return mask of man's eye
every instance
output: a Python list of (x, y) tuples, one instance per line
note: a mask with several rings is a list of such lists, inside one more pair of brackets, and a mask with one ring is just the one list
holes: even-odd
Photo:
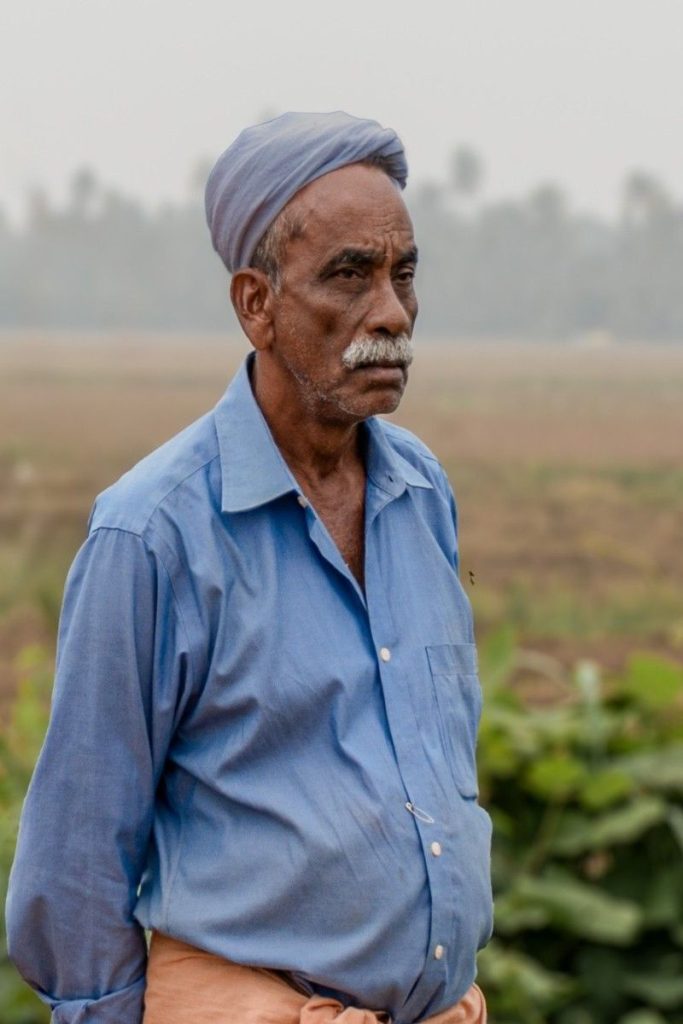
[(401, 283), (410, 283), (414, 280), (415, 274), (415, 269), (406, 269), (399, 272), (397, 276), (397, 280)]
[(357, 277), (361, 276), (360, 270), (358, 268), (350, 267), (342, 267), (337, 270), (336, 276), (341, 277), (348, 280)]

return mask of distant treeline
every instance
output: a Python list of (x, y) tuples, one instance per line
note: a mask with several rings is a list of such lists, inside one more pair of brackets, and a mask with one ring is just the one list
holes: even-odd
[[(418, 283), (421, 334), (443, 337), (518, 337), (563, 340), (595, 332), (623, 339), (683, 340), (683, 208), (657, 179), (645, 173), (631, 173), (623, 183), (619, 215), (612, 221), (573, 212), (563, 191), (554, 183), (542, 185), (525, 198), (485, 203), (478, 198), (484, 170), (480, 158), (470, 148), (456, 149), (448, 175), (443, 182), (417, 184), (406, 192), (421, 253)], [(185, 202), (151, 209), (102, 185), (91, 171), (82, 169), (71, 178), (68, 201), (59, 208), (40, 190), (31, 194), (23, 227), (13, 228), (0, 213), (0, 327), (127, 328), (232, 330), (234, 322), (227, 295), (227, 274), (211, 247), (201, 199), (204, 167), (193, 175), (195, 187)]]

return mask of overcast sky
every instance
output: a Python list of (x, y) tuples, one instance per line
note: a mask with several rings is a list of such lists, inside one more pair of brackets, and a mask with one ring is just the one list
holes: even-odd
[(0, 115), (0, 205), (16, 216), (28, 186), (41, 183), (58, 199), (75, 167), (91, 165), (107, 183), (152, 202), (186, 196), (190, 171), (200, 157), (214, 158), (245, 125), (282, 110), (345, 110), (395, 127), (406, 144), (413, 181), (446, 176), (449, 154), (459, 142), (478, 149), (487, 165), (485, 196), (520, 195), (542, 180), (555, 179), (564, 185), (576, 206), (611, 214), (625, 171), (638, 167), (658, 174), (678, 197), (683, 194), (683, 0), (387, 0), (301, 0), (234, 3), (224, 0), (5, 0), (0, 25)]

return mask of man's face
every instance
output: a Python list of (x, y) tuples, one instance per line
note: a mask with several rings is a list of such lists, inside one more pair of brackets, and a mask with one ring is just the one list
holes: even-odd
[[(353, 164), (326, 175), (307, 186), (291, 201), (304, 229), (288, 243), (281, 269), (281, 288), (273, 304), (275, 339), (271, 350), (288, 393), (323, 422), (353, 423), (378, 413), (389, 413), (398, 406), (407, 381), (406, 343), (411, 336), (418, 308), (413, 285), (417, 256), (411, 221), (396, 184), (380, 169)], [(380, 364), (349, 366), (348, 346), (360, 339), (383, 342)], [(397, 365), (402, 339), (404, 352)]]

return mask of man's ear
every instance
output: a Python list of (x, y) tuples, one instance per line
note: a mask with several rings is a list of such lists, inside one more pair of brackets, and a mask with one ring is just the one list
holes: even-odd
[(230, 297), (237, 316), (244, 331), (256, 350), (261, 350), (269, 348), (274, 338), (273, 317), (273, 287), (268, 277), (261, 270), (249, 267), (237, 271), (232, 278), (230, 286)]

